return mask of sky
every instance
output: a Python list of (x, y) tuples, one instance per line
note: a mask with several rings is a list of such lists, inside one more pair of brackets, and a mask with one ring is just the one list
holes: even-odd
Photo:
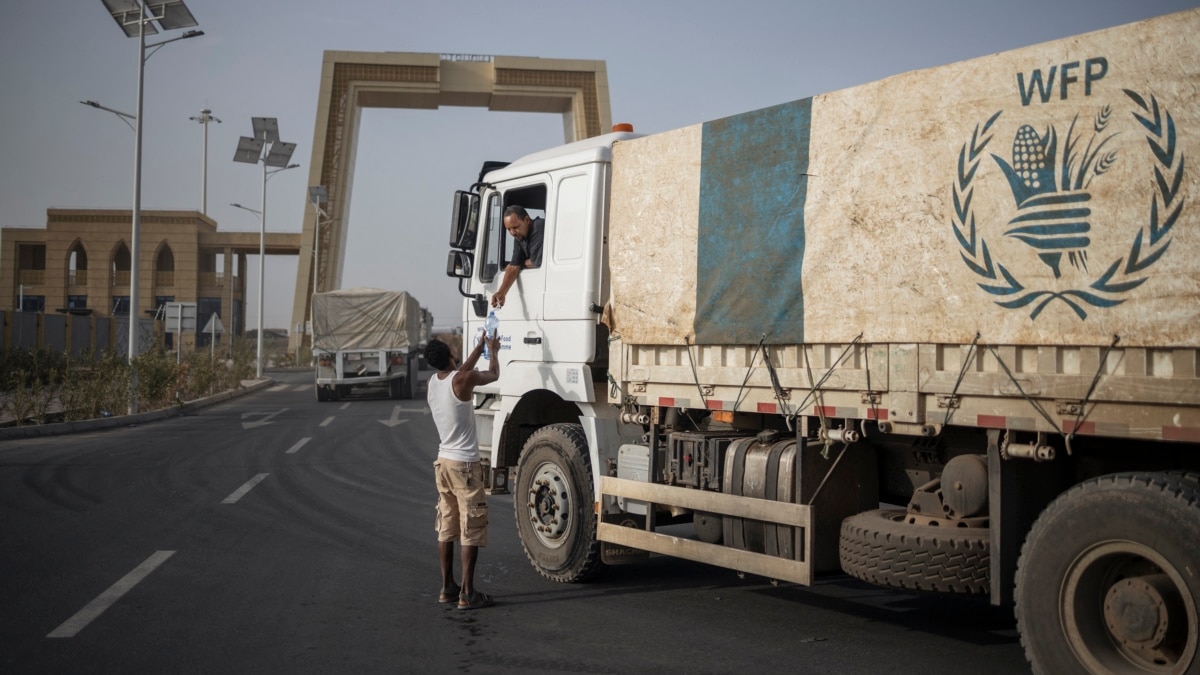
[[(271, 177), (267, 192), (266, 231), (300, 233), (306, 202), (323, 50), (386, 51), (600, 60), (606, 62), (613, 122), (631, 122), (639, 133), (658, 133), (910, 72), (1200, 6), (1200, 0), (841, 0), (818, 2), (803, 0), (607, 0), (487, 0), (185, 0), (206, 35), (166, 45), (145, 63), (142, 209), (201, 209), (204, 128), (190, 119), (206, 107), (223, 122), (208, 125), (208, 213), (223, 231), (258, 231), (258, 216), (229, 206), (233, 201), (257, 208), (261, 202), (261, 167), (231, 161), (239, 136), (252, 135), (251, 116), (277, 117), (282, 140), (298, 144), (292, 160), (302, 166)], [(114, 115), (78, 104), (86, 98), (131, 114), (136, 108), (137, 40), (126, 38), (99, 0), (9, 0), (0, 30), (0, 227), (45, 228), (47, 208), (131, 208), (133, 189), (133, 132)], [(364, 109), (354, 175), (342, 286), (407, 290), (433, 313), (437, 327), (455, 326), (463, 313), (456, 281), (445, 275), (452, 193), (469, 186), (484, 160), (510, 160), (563, 142), (561, 114), (493, 113), (482, 108), (446, 108), (435, 111)], [(289, 329), (297, 265), (295, 257), (268, 256), (265, 262), (264, 325)], [(250, 255), (246, 283), (257, 289), (259, 262)], [(248, 294), (247, 322), (258, 316), (257, 296)]]

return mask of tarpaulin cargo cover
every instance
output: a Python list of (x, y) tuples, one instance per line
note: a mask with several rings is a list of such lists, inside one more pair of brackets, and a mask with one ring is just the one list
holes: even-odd
[(361, 349), (415, 349), (419, 341), (420, 321), (420, 308), (416, 299), (407, 292), (382, 290), (370, 288), (357, 288), (318, 293), (313, 296), (313, 340), (315, 348), (330, 351)]

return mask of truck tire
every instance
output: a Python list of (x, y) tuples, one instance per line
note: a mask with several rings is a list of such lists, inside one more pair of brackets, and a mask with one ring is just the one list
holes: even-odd
[(1050, 674), (1131, 672), (1200, 673), (1200, 572), (1197, 568), (1200, 533), (1200, 485), (1186, 475), (1131, 472), (1102, 476), (1074, 486), (1051, 503), (1036, 520), (1021, 550), (1015, 581), (1015, 612), (1022, 643), (1034, 672)]
[(577, 424), (554, 424), (542, 428), (533, 433), (526, 443), (519, 458), (514, 493), (514, 511), (518, 533), (526, 555), (538, 573), (550, 580), (571, 583), (591, 580), (605, 568), (600, 558), (600, 545), (596, 538), (597, 522), (593, 507), (593, 480), (587, 443), (582, 427)]
[(320, 385), (316, 385), (316, 398), (317, 402), (327, 402), (327, 394), (324, 388)]
[(406, 381), (396, 378), (388, 381), (389, 391), (389, 398), (392, 400), (399, 400), (407, 397), (405, 395)]
[(840, 535), (839, 556), (842, 569), (852, 576), (874, 584), (900, 589), (963, 594), (987, 594), (990, 590), (990, 538), (988, 528), (953, 528), (905, 523), (906, 510), (902, 509), (880, 509), (854, 515), (843, 521)]

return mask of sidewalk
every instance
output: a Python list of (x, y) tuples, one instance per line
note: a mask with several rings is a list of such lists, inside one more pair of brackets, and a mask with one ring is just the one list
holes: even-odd
[[(198, 409), (261, 390), (275, 382), (269, 376), (259, 380), (242, 380), (238, 389), (223, 392), (163, 409), (130, 415), (115, 415), (111, 417), (40, 425), (31, 425), (0, 428), (0, 442), (12, 439), (43, 437), (125, 426), (131, 426), (178, 415), (186, 411)], [(50, 412), (61, 412), (61, 404), (56, 400), (51, 403)], [(14, 419), (11, 414), (0, 415), (0, 423), (10, 422)]]

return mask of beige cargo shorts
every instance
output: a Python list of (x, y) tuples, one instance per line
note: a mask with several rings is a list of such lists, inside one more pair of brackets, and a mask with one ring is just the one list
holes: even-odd
[(435, 526), (439, 542), (461, 540), (462, 545), (483, 547), (487, 545), (488, 506), (484, 489), (482, 462), (464, 462), (438, 458), (434, 463), (435, 480), (438, 492), (437, 513)]

